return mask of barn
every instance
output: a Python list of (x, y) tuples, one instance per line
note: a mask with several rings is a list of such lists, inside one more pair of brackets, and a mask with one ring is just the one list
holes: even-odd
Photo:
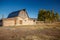
[(14, 26), (27, 25), (35, 25), (36, 24), (36, 20), (29, 17), (27, 12), (26, 9), (20, 9), (22, 10), (15, 11), (10, 13), (7, 18), (4, 18), (0, 20), (0, 26)]

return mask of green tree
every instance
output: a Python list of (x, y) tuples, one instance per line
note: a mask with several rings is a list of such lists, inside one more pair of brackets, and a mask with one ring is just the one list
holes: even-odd
[(51, 19), (50, 14), (51, 13), (48, 9), (46, 18), (47, 22), (50, 22), (51, 21), (50, 17)]
[(39, 10), (38, 15), (38, 16), (37, 20), (40, 21), (49, 22), (53, 22), (57, 20), (58, 22), (59, 18), (59, 14), (57, 13), (55, 14), (53, 9), (52, 11), (46, 10), (48, 11), (44, 10)]
[(50, 11), (47, 11), (47, 18), (51, 17), (50, 16)]
[(59, 19), (59, 16), (57, 12), (55, 16), (56, 17), (56, 21), (60, 20)]
[(39, 21), (43, 21), (44, 20), (43, 15), (43, 10), (39, 10), (38, 15), (37, 21), (38, 20)]
[(51, 16), (50, 14), (51, 18), (51, 21), (54, 22), (55, 20), (54, 10), (51, 10)]
[(43, 15), (42, 15), (45, 23), (47, 16), (47, 11), (45, 9), (43, 12)]

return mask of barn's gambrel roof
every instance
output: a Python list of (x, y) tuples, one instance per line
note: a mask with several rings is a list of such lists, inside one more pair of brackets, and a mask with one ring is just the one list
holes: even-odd
[(7, 18), (11, 18), (16, 17), (19, 15), (19, 12), (24, 11), (25, 11), (27, 16), (29, 17), (25, 9), (23, 9), (21, 10), (15, 11), (9, 14)]

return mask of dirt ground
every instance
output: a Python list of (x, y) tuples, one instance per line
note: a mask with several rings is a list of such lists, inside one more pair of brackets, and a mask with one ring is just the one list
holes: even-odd
[[(36, 27), (35, 25), (36, 29), (33, 30), (34, 27), (31, 27), (31, 29), (29, 29), (29, 27), (0, 27), (0, 40), (60, 40), (60, 27), (58, 26), (53, 27), (51, 26), (51, 28), (48, 26), (49, 28), (42, 28), (42, 26), (39, 27), (38, 26)], [(37, 27), (38, 27), (38, 28)]]

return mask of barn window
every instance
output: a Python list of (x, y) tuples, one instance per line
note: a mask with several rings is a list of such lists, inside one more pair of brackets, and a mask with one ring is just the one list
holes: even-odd
[(20, 20), (20, 24), (22, 24), (22, 20)]

